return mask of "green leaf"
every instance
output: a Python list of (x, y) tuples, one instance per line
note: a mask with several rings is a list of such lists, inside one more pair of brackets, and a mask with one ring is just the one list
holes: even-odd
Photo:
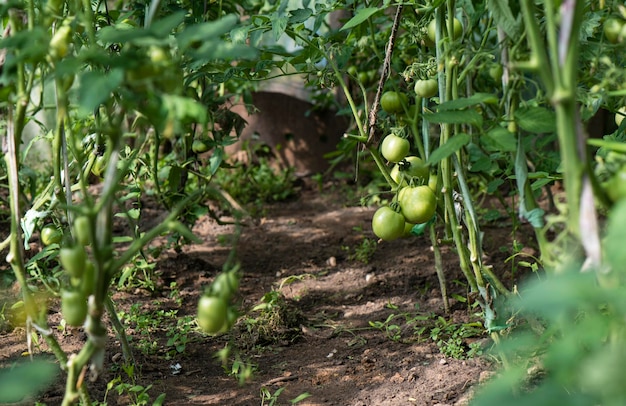
[(454, 153), (458, 151), (470, 142), (471, 136), (467, 134), (462, 133), (456, 135), (452, 137), (444, 144), (431, 153), (427, 161), (431, 166), (446, 158), (450, 156)]
[(194, 122), (203, 124), (207, 122), (208, 117), (207, 114), (206, 107), (194, 99), (186, 97), (174, 95), (164, 95), (162, 99), (164, 108), (168, 111), (168, 118), (184, 122)]
[(307, 392), (305, 392), (299, 395), (295, 398), (291, 400), (290, 401), (291, 404), (296, 404), (307, 398), (308, 398), (312, 395)]
[(114, 69), (107, 73), (96, 71), (91, 71), (83, 73), (80, 77), (80, 83), (78, 91), (79, 113), (83, 117), (93, 113), (96, 108), (110, 97), (112, 91), (118, 88), (124, 78), (124, 71), (121, 69)]
[(275, 12), (272, 16), (272, 32), (274, 36), (274, 42), (278, 42), (284, 33), (286, 29), (289, 20), (287, 15), (283, 13)]
[(453, 110), (449, 111), (444, 111), (424, 114), (424, 117), (427, 121), (435, 123), (458, 124), (468, 124), (480, 127), (483, 121), (481, 114), (474, 110)]
[[(218, 20), (189, 26), (175, 37), (181, 49), (185, 49), (196, 42), (202, 42), (217, 39), (234, 29), (237, 22), (237, 16), (230, 14)], [(239, 37), (237, 41), (242, 43), (244, 38)]]
[(216, 148), (213, 153), (211, 157), (209, 159), (209, 166), (211, 175), (215, 174), (219, 168), (224, 158), (224, 150), (221, 148)]
[(466, 108), (475, 105), (483, 103), (490, 104), (495, 104), (498, 102), (498, 98), (495, 95), (487, 93), (476, 93), (469, 97), (465, 98), (460, 98), (448, 101), (443, 103), (437, 107), (437, 111), (441, 112), (448, 110), (458, 110)]
[(289, 19), (289, 23), (291, 24), (295, 24), (302, 23), (306, 21), (312, 16), (312, 12), (310, 9), (306, 8), (301, 8), (303, 9), (298, 9), (290, 11), (291, 16)]
[(168, 37), (176, 27), (178, 27), (184, 20), (187, 13), (188, 12), (180, 10), (182, 11), (175, 12), (160, 20), (153, 22), (149, 29), (150, 32), (157, 38), (163, 39)]
[(361, 24), (379, 11), (381, 9), (373, 7), (364, 8), (357, 11), (357, 13), (339, 30), (346, 30), (351, 29)]
[(59, 367), (53, 363), (41, 360), (37, 360), (30, 362), (21, 362), (15, 366), (0, 369), (0, 403), (4, 404), (22, 402), (27, 397), (35, 394), (53, 383), (59, 371)]
[(543, 107), (535, 107), (523, 107), (516, 110), (514, 115), (517, 123), (523, 130), (533, 133), (551, 133), (556, 131), (556, 116), (554, 112)]
[(510, 38), (517, 38), (520, 34), (520, 20), (515, 18), (509, 6), (508, 1), (502, 0), (488, 0), (487, 4), (487, 8), (491, 13), (498, 27), (500, 27)]
[(517, 141), (514, 135), (506, 129), (501, 127), (497, 127), (480, 137), (480, 143), (487, 151), (508, 152), (512, 152), (516, 150), (517, 146)]

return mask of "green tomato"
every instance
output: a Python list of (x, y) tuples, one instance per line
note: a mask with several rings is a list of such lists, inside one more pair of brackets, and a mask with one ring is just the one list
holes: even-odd
[(90, 219), (86, 216), (82, 215), (75, 218), (73, 224), (74, 236), (79, 245), (86, 246), (91, 243), (91, 226)]
[(496, 83), (500, 84), (502, 81), (503, 72), (503, 68), (502, 65), (498, 64), (493, 64), (489, 69), (489, 75)]
[(383, 140), (381, 144), (381, 153), (386, 160), (396, 163), (399, 162), (407, 156), (410, 150), (410, 144), (408, 140), (404, 138), (398, 136), (394, 134), (388, 134)]
[(615, 116), (615, 122), (618, 127), (620, 127), (624, 118), (626, 115), (626, 106), (619, 108)]
[(626, 166), (621, 168), (618, 172), (613, 175), (605, 185), (605, 189), (608, 196), (610, 200), (614, 203), (626, 197)]
[(237, 310), (231, 307), (228, 307), (226, 315), (226, 320), (219, 333), (225, 333), (227, 332), (233, 327), (237, 320), (239, 316)]
[(623, 20), (615, 18), (609, 18), (604, 22), (603, 29), (604, 34), (608, 41), (613, 44), (618, 44), (624, 39), (622, 35), (622, 31), (625, 24)]
[(95, 268), (93, 262), (87, 261), (85, 265), (85, 269), (79, 286), (82, 293), (87, 297), (94, 293), (95, 283)]
[(57, 244), (61, 242), (63, 235), (61, 229), (51, 224), (48, 224), (41, 229), (40, 238), (42, 243), (46, 246), (53, 244)]
[(216, 334), (221, 331), (227, 319), (228, 306), (226, 301), (219, 297), (203, 295), (200, 299), (198, 304), (197, 319), (199, 327), (207, 334)]
[(372, 229), (375, 235), (379, 238), (386, 241), (391, 241), (399, 238), (403, 236), (405, 228), (405, 220), (402, 214), (393, 210), (390, 206), (383, 206), (376, 211), (372, 219)]
[(395, 182), (404, 186), (408, 185), (408, 178), (415, 177), (419, 178), (421, 180), (425, 180), (429, 175), (429, 169), (427, 164), (420, 158), (416, 156), (408, 156), (392, 168), (390, 175)]
[(63, 289), (61, 292), (61, 313), (67, 324), (74, 327), (82, 326), (85, 321), (87, 314), (87, 302), (86, 297), (80, 290), (75, 290)]
[(439, 191), (438, 184), (438, 175), (435, 173), (430, 173), (428, 181), (428, 187), (435, 193), (437, 193)]
[[(429, 22), (427, 31), (428, 37), (433, 44), (436, 42), (436, 20), (434, 19)], [(463, 27), (460, 21), (456, 18), (454, 18), (453, 26), (453, 39), (456, 40), (462, 35), (463, 31)], [(447, 32), (447, 29), (444, 29), (444, 32)]]
[(61, 264), (70, 277), (75, 278), (81, 278), (84, 272), (87, 258), (87, 256), (83, 246), (79, 245), (76, 245), (71, 247), (64, 247), (60, 249), (59, 256)]
[(222, 272), (216, 277), (211, 286), (211, 293), (215, 296), (219, 297), (225, 300), (225, 301), (229, 301), (232, 297), (237, 291), (239, 287), (239, 279), (235, 272)]
[(407, 222), (418, 224), (426, 223), (428, 221), (434, 216), (437, 205), (436, 197), (433, 191), (427, 186), (421, 185), (423, 186), (408, 187), (402, 188), (398, 195), (398, 199), (403, 215)]
[(210, 149), (209, 144), (204, 141), (205, 140), (198, 139), (194, 139), (192, 145), (192, 151), (197, 154), (203, 153), (208, 151)]
[(69, 48), (69, 44), (71, 40), (71, 36), (72, 32), (70, 26), (65, 24), (57, 29), (50, 42), (49, 47), (50, 56), (54, 59), (60, 59), (65, 57), (68, 53)]
[(390, 114), (400, 113), (404, 112), (403, 104), (408, 106), (408, 98), (405, 94), (392, 91), (386, 91), (381, 97), (380, 103), (383, 110)]
[(406, 238), (411, 236), (413, 235), (411, 231), (415, 225), (415, 224), (407, 222), (405, 222), (404, 232), (403, 233), (402, 238)]
[(414, 85), (414, 90), (417, 96), (424, 98), (430, 98), (438, 94), (438, 84), (437, 80), (433, 79), (427, 79), (425, 80), (417, 80)]

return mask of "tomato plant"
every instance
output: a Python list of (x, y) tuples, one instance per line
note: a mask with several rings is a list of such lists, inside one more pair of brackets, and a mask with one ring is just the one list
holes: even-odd
[(410, 144), (407, 139), (394, 134), (388, 134), (383, 140), (381, 144), (381, 153), (385, 159), (391, 162), (399, 162), (407, 156), (410, 150)]
[(391, 241), (399, 238), (403, 236), (405, 231), (405, 220), (402, 214), (388, 206), (383, 206), (378, 209), (373, 216), (372, 221), (372, 229), (375, 235), (381, 239), (387, 241)]
[(420, 186), (409, 186), (401, 189), (398, 195), (398, 199), (403, 215), (407, 222), (418, 224), (425, 223), (430, 220), (431, 220), (435, 213), (437, 205), (436, 197), (433, 191), (427, 186), (422, 185)]
[(393, 91), (386, 91), (381, 97), (380, 102), (382, 109), (386, 112), (390, 114), (403, 113), (404, 109), (403, 105), (408, 107), (408, 97), (404, 93), (400, 93)]
[(434, 79), (420, 79), (414, 82), (414, 90), (417, 96), (424, 98), (430, 98), (438, 94), (438, 82)]
[(222, 297), (203, 295), (200, 299), (198, 305), (197, 319), (199, 327), (207, 334), (216, 334), (220, 332), (227, 320), (228, 304)]

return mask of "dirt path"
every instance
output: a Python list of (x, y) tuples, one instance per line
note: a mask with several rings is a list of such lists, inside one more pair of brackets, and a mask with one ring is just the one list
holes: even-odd
[[(190, 322), (171, 328), (178, 319), (193, 315), (201, 287), (211, 282), (228, 255), (228, 247), (220, 242), (234, 230), (229, 226), (219, 226), (209, 218), (199, 221), (194, 230), (205, 243), (186, 247), (182, 253), (165, 253), (155, 267), (164, 288), (155, 297), (142, 290), (115, 293), (114, 300), (125, 313), (147, 314), (177, 310), (176, 318), (163, 317), (160, 326), (141, 326), (136, 322), (128, 324), (131, 343), (135, 349), (137, 384), (147, 388), (152, 401), (161, 393), (166, 393), (166, 405), (260, 405), (262, 390), (279, 395), (276, 405), (286, 405), (300, 394), (311, 394), (298, 405), (464, 405), (471, 388), (491, 367), (484, 358), (456, 359), (444, 356), (430, 334), (433, 327), (473, 322), (466, 304), (451, 299), (452, 313), (445, 316), (432, 261), (429, 241), (424, 236), (377, 244), (371, 262), (366, 264), (351, 258), (365, 239), (372, 239), (370, 220), (374, 209), (345, 206), (337, 193), (318, 193), (308, 190), (295, 201), (270, 206), (265, 218), (244, 228), (238, 248), (244, 276), (241, 282), (242, 308), (249, 310), (268, 292), (274, 290), (281, 301), (270, 331), (262, 331), (252, 322), (260, 313), (252, 313), (247, 322), (240, 321), (229, 336), (209, 337), (197, 333)], [(106, 374), (90, 385), (94, 399), (104, 399), (106, 383), (122, 373), (120, 351), (112, 332)], [(17, 330), (1, 335), (0, 367), (16, 360), (25, 348), (24, 332)], [(453, 253), (444, 252), (444, 259), (452, 293), (464, 296), (465, 288), (459, 281), (463, 280)], [(232, 361), (252, 365), (253, 375), (241, 386), (232, 371)], [(77, 330), (57, 334), (65, 348), (75, 348), (85, 337)], [(238, 351), (231, 352), (228, 366), (224, 369), (214, 355), (230, 341)], [(45, 394), (41, 400), (49, 405), (60, 404), (63, 388), (60, 384)], [(108, 404), (130, 404), (129, 398), (112, 389), (107, 396)], [(186, 341), (180, 353), (167, 343), (177, 329)], [(470, 343), (486, 343), (483, 337), (458, 338), (458, 351), (467, 351)], [(52, 326), (59, 321), (59, 314), (51, 314)], [(443, 342), (451, 338), (442, 333)], [(146, 343), (155, 343), (146, 351)]]

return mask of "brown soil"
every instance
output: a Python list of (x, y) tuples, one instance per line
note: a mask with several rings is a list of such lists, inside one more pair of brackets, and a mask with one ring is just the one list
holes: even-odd
[[(128, 332), (134, 350), (136, 384), (146, 387), (151, 384), (149, 404), (164, 392), (166, 405), (270, 405), (269, 399), (262, 404), (261, 392), (264, 387), (271, 395), (282, 389), (276, 405), (286, 405), (302, 393), (311, 394), (298, 405), (466, 405), (473, 387), (495, 367), (484, 357), (461, 359), (446, 358), (429, 335), (438, 315), (456, 324), (476, 321), (465, 303), (451, 299), (452, 313), (444, 313), (428, 238), (424, 236), (379, 243), (371, 261), (366, 264), (350, 257), (366, 238), (373, 239), (369, 222), (374, 209), (346, 205), (342, 193), (329, 188), (320, 194), (311, 188), (303, 191), (297, 200), (268, 206), (266, 216), (244, 227), (237, 251), (244, 272), (240, 292), (242, 308), (252, 319), (260, 314), (249, 310), (268, 292), (275, 290), (283, 294), (282, 317), (271, 331), (260, 332), (241, 320), (230, 334), (214, 337), (203, 335), (194, 327), (189, 330), (184, 351), (177, 354), (167, 343), (167, 331), (186, 330), (176, 326), (176, 318), (170, 318), (152, 329), (130, 324)], [(146, 314), (159, 310), (177, 310), (179, 318), (195, 314), (195, 307), (202, 288), (211, 282), (227, 258), (230, 249), (222, 241), (234, 230), (232, 226), (220, 226), (208, 216), (198, 222), (194, 230), (204, 243), (185, 247), (181, 253), (164, 252), (155, 268), (161, 288), (156, 295), (142, 289), (116, 292), (114, 299), (119, 309), (127, 312), (134, 303)], [(128, 382), (121, 368), (123, 361), (118, 340), (111, 329), (105, 372), (89, 386), (92, 399), (103, 400), (108, 382), (120, 375)], [(16, 361), (27, 348), (22, 328), (1, 334), (0, 366), (4, 367)], [(56, 330), (60, 320), (57, 305), (50, 314), (50, 323), (66, 351), (78, 351), (85, 338), (80, 329)], [(444, 249), (444, 264), (452, 294), (463, 296), (467, 294), (456, 257), (451, 249)], [(509, 240), (510, 227), (486, 227), (485, 242), (494, 253)], [(237, 359), (254, 366), (254, 374), (241, 385), (236, 375), (226, 373)], [(38, 399), (49, 405), (60, 404), (63, 393), (63, 378)], [(388, 324), (399, 326), (399, 336), (394, 340), (383, 330), (371, 327), (371, 323), (386, 321), (391, 314), (399, 315)], [(214, 355), (229, 342), (234, 348), (224, 369)], [(132, 403), (130, 398), (110, 390), (106, 399), (109, 405)], [(485, 335), (465, 338), (462, 345), (477, 341), (487, 348), (490, 344)], [(505, 256), (487, 258), (502, 275)], [(141, 351), (146, 342), (155, 342), (150, 351)], [(47, 352), (46, 345), (41, 345), (36, 356)], [(172, 296), (171, 282), (175, 282), (178, 293)], [(174, 373), (174, 365), (180, 365), (179, 373)]]

